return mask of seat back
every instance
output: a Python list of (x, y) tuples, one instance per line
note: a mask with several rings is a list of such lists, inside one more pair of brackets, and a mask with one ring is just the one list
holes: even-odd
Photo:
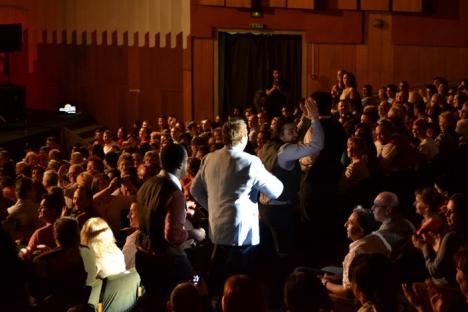
[(130, 311), (136, 303), (140, 281), (140, 277), (135, 268), (133, 268), (117, 275), (108, 276), (104, 281), (104, 289), (101, 295), (102, 311), (107, 312), (121, 312)]
[(92, 304), (97, 310), (99, 302), (103, 283), (102, 279), (97, 278), (90, 286), (91, 286), (91, 291), (88, 302), (90, 304)]

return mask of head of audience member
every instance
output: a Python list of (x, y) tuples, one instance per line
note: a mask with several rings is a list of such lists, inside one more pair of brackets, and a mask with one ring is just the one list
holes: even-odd
[(223, 142), (226, 146), (231, 147), (238, 147), (243, 151), (246, 145), (247, 145), (248, 139), (247, 127), (245, 123), (242, 119), (229, 119), (223, 126), (222, 130), (223, 138)]
[(146, 128), (150, 130), (151, 130), (152, 126), (152, 122), (149, 120), (144, 120), (142, 123), (142, 128)]
[(168, 124), (169, 129), (170, 128), (174, 127), (177, 122), (177, 119), (175, 115), (169, 115), (167, 120)]
[(224, 288), (221, 306), (223, 312), (266, 312), (267, 310), (266, 298), (263, 290), (259, 283), (249, 276), (245, 275), (233, 275), (227, 279), (224, 285)]
[(397, 195), (392, 192), (380, 192), (375, 199), (372, 207), (372, 211), (374, 215), (375, 220), (379, 222), (383, 222), (391, 218), (399, 213), (398, 209), (399, 205), (399, 201)]
[(137, 202), (132, 202), (130, 206), (129, 212), (127, 216), (128, 220), (129, 220), (129, 224), (131, 228), (137, 229), (139, 228), (139, 224), (137, 212)]
[(459, 115), (460, 119), (468, 119), (468, 101), (463, 101), (465, 102), (461, 103), (460, 104), (457, 108), (459, 109)]
[(91, 187), (93, 180), (93, 175), (86, 171), (85, 171), (77, 175), (76, 181), (77, 185), (83, 187), (91, 189)]
[(88, 211), (92, 208), (93, 202), (93, 195), (91, 189), (86, 187), (80, 186), (75, 190), (73, 197), (73, 207), (75, 211), (80, 212), (84, 212)]
[(43, 167), (39, 166), (36, 166), (32, 168), (31, 172), (31, 176), (33, 181), (37, 181), (42, 183), (44, 175), (45, 170)]
[(165, 116), (162, 116), (158, 117), (158, 127), (159, 129), (157, 130), (161, 131), (168, 128), (167, 119), (167, 117)]
[(186, 172), (186, 165), (188, 156), (186, 150), (182, 145), (173, 143), (166, 146), (162, 148), (160, 156), (162, 169), (169, 173), (170, 173), (181, 179), (183, 178)]
[(314, 92), (311, 96), (311, 97), (317, 104), (318, 109), (320, 117), (321, 116), (329, 116), (331, 115), (332, 101), (332, 97), (330, 93), (328, 92)]
[(258, 124), (261, 126), (266, 123), (267, 123), (268, 120), (267, 119), (266, 113), (263, 111), (261, 111), (257, 113)]
[(371, 97), (373, 94), (372, 86), (368, 84), (367, 84), (363, 86), (361, 90), (362, 94), (362, 97)]
[(24, 159), (24, 160), (29, 166), (33, 167), (37, 165), (38, 165), (39, 159), (37, 154), (33, 151), (28, 151), (26, 155)]
[(351, 288), (355, 296), (361, 304), (369, 302), (373, 305), (375, 311), (389, 312), (398, 310), (398, 300), (397, 300), (399, 285), (391, 263), (388, 257), (382, 254), (376, 253), (367, 254), (367, 252), (356, 256), (351, 263), (349, 271), (349, 279), (351, 283)]
[(95, 253), (97, 257), (101, 257), (106, 251), (112, 250), (116, 248), (115, 243), (115, 239), (112, 231), (107, 223), (104, 219), (98, 217), (94, 217), (87, 220), (82, 227), (80, 234), (80, 243), (91, 248)]
[(90, 155), (92, 157), (96, 157), (102, 160), (104, 159), (105, 155), (103, 145), (96, 143), (94, 143), (91, 148)]
[(412, 133), (414, 137), (419, 139), (422, 140), (426, 138), (427, 137), (428, 121), (422, 118), (419, 118), (414, 121), (412, 127)]
[(357, 136), (352, 137), (348, 138), (347, 143), (347, 154), (349, 158), (353, 161), (356, 161), (362, 159), (363, 155), (367, 155), (367, 145), (365, 140), (364, 139)]
[(43, 176), (42, 183), (46, 189), (49, 189), (50, 187), (57, 186), (58, 184), (59, 177), (56, 171), (54, 170), (49, 170), (45, 171)]
[(78, 176), (84, 171), (83, 167), (80, 165), (74, 164), (70, 166), (68, 170), (68, 178), (70, 183), (76, 183), (77, 181)]
[(25, 176), (31, 176), (31, 168), (27, 163), (23, 161), (20, 161), (15, 164), (15, 175), (18, 176), (22, 175)]
[(315, 275), (310, 272), (293, 272), (288, 277), (284, 286), (283, 296), (286, 312), (317, 312), (332, 311), (333, 305), (327, 291), (324, 287), (319, 279)]
[(439, 116), (439, 126), (442, 133), (454, 132), (455, 130), (457, 121), (457, 117), (451, 112), (446, 111), (446, 112), (441, 113)]
[(92, 156), (87, 159), (87, 163), (86, 170), (87, 172), (93, 175), (100, 173), (102, 173), (104, 170), (104, 164), (102, 160), (102, 159), (99, 158), (94, 156)]
[(455, 132), (458, 134), (459, 138), (459, 143), (460, 145), (467, 144), (468, 142), (468, 119), (459, 119), (456, 125)]
[(456, 275), (456, 279), (460, 289), (464, 297), (468, 300), (468, 248), (463, 248), (458, 251), (455, 255)]
[(341, 69), (337, 71), (336, 80), (337, 78), (337, 83), (339, 87), (344, 88), (344, 84), (343, 81), (344, 75), (348, 72), (344, 69)]
[(187, 175), (192, 178), (194, 178), (199, 170), (201, 164), (201, 160), (195, 157), (191, 157), (188, 159), (187, 168)]
[(124, 141), (126, 138), (128, 134), (128, 132), (127, 128), (123, 127), (119, 127), (117, 131), (117, 140), (120, 141)]
[(149, 128), (142, 128), (144, 127), (140, 128), (139, 132), (138, 136), (139, 135), (140, 144), (143, 143), (149, 142), (149, 138), (151, 131)]
[(388, 144), (392, 138), (392, 126), (390, 122), (383, 120), (376, 126), (375, 132), (376, 140), (380, 142), (383, 145)]
[(346, 88), (356, 88), (357, 86), (356, 78), (355, 78), (354, 74), (348, 72), (343, 75), (343, 82)]
[(93, 194), (97, 193), (109, 186), (110, 180), (109, 176), (103, 173), (100, 173), (95, 175), (94, 174), (91, 185), (91, 190)]
[(256, 138), (256, 144), (258, 148), (262, 148), (267, 141), (269, 140), (270, 134), (268, 131), (259, 131)]
[(112, 132), (108, 129), (104, 131), (103, 138), (103, 143), (106, 144), (110, 144), (113, 140)]
[(210, 132), (212, 128), (212, 125), (211, 120), (207, 119), (205, 119), (201, 121), (201, 126), (202, 132)]
[(397, 90), (397, 86), (393, 84), (389, 84), (387, 85), (386, 86), (386, 93), (387, 97), (391, 99), (395, 99)]
[(38, 212), (39, 212), (38, 216), (40, 220), (46, 223), (53, 224), (60, 216), (64, 205), (63, 194), (61, 198), (58, 194), (47, 194), (42, 194), (42, 199), (40, 203)]
[(140, 182), (141, 183), (145, 182), (146, 181), (150, 178), (158, 174), (158, 167), (152, 164), (140, 164), (140, 166), (138, 166), (137, 175)]
[(52, 149), (49, 151), (48, 158), (49, 161), (54, 160), (60, 162), (63, 160), (63, 154), (61, 150), (57, 149)]
[(70, 164), (74, 164), (81, 165), (84, 163), (84, 157), (82, 153), (77, 151), (73, 152), (72, 151), (70, 158)]
[(28, 177), (22, 176), (16, 180), (15, 189), (15, 193), (17, 198), (23, 200), (30, 200), (34, 201), (36, 195), (35, 192), (32, 179)]
[(277, 124), (278, 132), (278, 137), (282, 142), (287, 143), (296, 143), (297, 141), (298, 135), (296, 125), (294, 119), (291, 117), (287, 118), (281, 118), (279, 119)]
[(371, 233), (375, 230), (375, 222), (371, 211), (363, 208), (358, 207), (354, 209), (345, 224), (345, 226), (347, 233), (347, 237), (352, 241), (356, 241), (366, 236)]
[(385, 101), (387, 102), (388, 97), (386, 92), (386, 88), (385, 87), (381, 87), (383, 88), (378, 89), (378, 94), (377, 92), (378, 98), (380, 102)]
[(427, 187), (423, 188), (420, 188), (415, 191), (415, 203), (416, 213), (423, 216), (429, 216), (432, 214), (437, 212), (443, 203), (443, 197), (432, 187)]
[(99, 128), (95, 130), (94, 135), (94, 143), (97, 144), (103, 144), (103, 140), (104, 130), (103, 128)]
[(462, 193), (456, 193), (451, 196), (447, 204), (446, 209), (445, 216), (446, 214), (447, 223), (451, 230), (457, 231), (465, 234), (466, 236), (468, 233), (468, 200), (466, 195)]
[(54, 224), (54, 237), (56, 242), (59, 247), (64, 248), (78, 248), (80, 241), (80, 232), (78, 223), (75, 219), (67, 217), (63, 217), (56, 220)]
[(173, 312), (203, 312), (203, 299), (196, 287), (192, 283), (186, 282), (177, 285), (171, 293), (170, 298), (167, 304), (168, 311)]

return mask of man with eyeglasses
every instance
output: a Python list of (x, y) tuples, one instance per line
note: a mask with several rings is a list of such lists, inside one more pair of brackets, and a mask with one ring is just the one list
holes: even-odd
[(404, 250), (410, 243), (412, 234), (415, 232), (415, 226), (409, 221), (401, 216), (399, 208), (399, 201), (397, 195), (391, 192), (383, 192), (378, 194), (374, 201), (372, 208), (375, 220), (382, 223), (376, 233), (380, 233), (392, 248), (392, 258), (394, 259), (401, 255)]

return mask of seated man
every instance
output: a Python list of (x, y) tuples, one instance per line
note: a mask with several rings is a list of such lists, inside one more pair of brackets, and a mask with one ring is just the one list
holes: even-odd
[(39, 225), (38, 212), (38, 204), (34, 202), (36, 196), (36, 192), (33, 186), (33, 181), (27, 177), (22, 177), (16, 181), (15, 190), (17, 200), (15, 204), (7, 209), (8, 215), (3, 224), (5, 231), (8, 232), (12, 239), (18, 243), (25, 244), (27, 243), (32, 234)]
[(391, 247), (391, 258), (394, 259), (401, 255), (406, 248), (411, 245), (411, 237), (415, 230), (414, 225), (408, 220), (402, 217), (398, 209), (399, 203), (397, 195), (391, 192), (383, 192), (378, 194), (374, 201), (372, 208), (375, 220), (382, 223), (377, 233), (383, 236), (383, 237)]
[(33, 277), (31, 291), (37, 302), (45, 308), (44, 310), (57, 311), (64, 311), (71, 306), (82, 303), (86, 303), (88, 299), (84, 289), (86, 282), (87, 274), (83, 260), (80, 254), (79, 244), (80, 242), (80, 236), (78, 224), (76, 220), (69, 218), (61, 218), (56, 221), (54, 225), (54, 234), (58, 247), (35, 258), (33, 262)]
[[(379, 253), (390, 257), (391, 248), (382, 236), (377, 232), (373, 232), (375, 223), (371, 212), (362, 208), (355, 208), (345, 224), (348, 238), (353, 241), (349, 246), (349, 251), (343, 261), (342, 274), (342, 284), (335, 283), (339, 276), (332, 276), (325, 274), (322, 278), (322, 283), (328, 291), (335, 295), (343, 297), (347, 297), (351, 295), (351, 286), (348, 274), (350, 264), (357, 255), (365, 253)], [(335, 273), (340, 273), (338, 269)], [(326, 267), (323, 271), (327, 271)]]

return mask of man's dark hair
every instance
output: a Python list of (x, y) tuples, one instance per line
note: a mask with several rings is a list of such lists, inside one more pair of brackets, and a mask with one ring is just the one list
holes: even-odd
[(317, 312), (323, 309), (330, 310), (333, 305), (331, 300), (328, 295), (327, 291), (317, 277), (312, 272), (301, 272), (297, 271), (290, 274), (284, 286), (284, 300), (289, 312)]
[(15, 186), (15, 190), (16, 194), (19, 199), (26, 199), (27, 195), (31, 190), (33, 187), (33, 183), (31, 178), (23, 176), (19, 178), (16, 182)]
[(164, 147), (161, 151), (160, 155), (161, 165), (164, 170), (168, 172), (173, 172), (179, 168), (184, 160), (187, 154), (184, 146), (180, 144), (169, 144)]
[(318, 108), (320, 117), (321, 116), (326, 116), (331, 114), (332, 102), (332, 97), (330, 93), (328, 92), (313, 92), (311, 96), (317, 103)]
[[(42, 199), (46, 200), (47, 203), (50, 208), (55, 212), (57, 216), (60, 216), (62, 209), (64, 205), (63, 192), (60, 195), (59, 191), (54, 191), (54, 193), (47, 193), (42, 195)], [(62, 190), (59, 188), (54, 188), (54, 190)]]
[(75, 219), (67, 217), (63, 217), (55, 221), (54, 226), (54, 236), (58, 244), (62, 247), (67, 248), (78, 247), (80, 243), (80, 232), (78, 223)]
[(295, 122), (294, 117), (285, 117), (287, 118), (282, 117), (284, 118), (279, 118), (277, 125), (278, 133), (277, 132), (278, 137), (281, 135), (284, 129), (284, 126), (287, 124), (294, 124), (295, 126)]

